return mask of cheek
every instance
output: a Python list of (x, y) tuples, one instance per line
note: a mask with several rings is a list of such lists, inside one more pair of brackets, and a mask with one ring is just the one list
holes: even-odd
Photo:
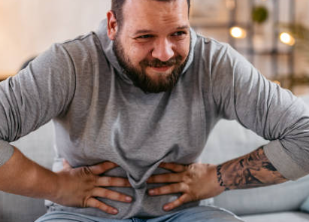
[(187, 57), (190, 51), (190, 40), (189, 42), (181, 43), (177, 46), (177, 48), (179, 52), (179, 54), (185, 58)]
[(185, 41), (187, 42), (182, 42), (176, 43), (175, 47), (177, 54), (181, 55), (185, 60), (188, 55), (190, 50), (190, 41)]
[(135, 45), (131, 45), (133, 46), (129, 47), (128, 54), (130, 58), (132, 63), (136, 65), (140, 63), (140, 62), (145, 59), (149, 56), (150, 48), (149, 50), (147, 46)]

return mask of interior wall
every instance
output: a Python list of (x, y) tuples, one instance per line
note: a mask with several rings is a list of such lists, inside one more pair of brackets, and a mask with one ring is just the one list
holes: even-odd
[(110, 0), (93, 0), (89, 1), (81, 0), (0, 0), (0, 74), (11, 74), (16, 73), (25, 60), (34, 55), (36, 55), (47, 49), (52, 43), (59, 42), (74, 38), (80, 35), (96, 29), (102, 19), (106, 18), (106, 13), (110, 8)]

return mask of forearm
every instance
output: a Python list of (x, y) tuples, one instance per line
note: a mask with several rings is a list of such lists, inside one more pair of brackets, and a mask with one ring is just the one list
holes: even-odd
[(258, 187), (281, 183), (287, 181), (275, 168), (268, 159), (265, 154), (263, 148), (260, 148), (246, 155), (233, 160), (229, 161), (217, 166), (217, 178), (220, 186), (226, 190), (235, 189), (240, 189)]
[(118, 210), (96, 199), (98, 197), (128, 203), (132, 202), (132, 197), (126, 195), (115, 191), (110, 190), (104, 187), (130, 187), (129, 181), (125, 178), (106, 177), (102, 176), (105, 172), (118, 167), (117, 163), (105, 162), (96, 165), (76, 168), (72, 168), (66, 161), (62, 170), (56, 173), (42, 167), (25, 157), (19, 150), (15, 148), (14, 154), (4, 165), (0, 167), (0, 190), (7, 192), (35, 198), (47, 199), (62, 205), (72, 207), (91, 207), (99, 209), (110, 214), (117, 214)]
[(2, 166), (0, 168), (0, 190), (5, 192), (12, 193), (25, 196), (37, 198), (42, 198), (52, 200), (54, 199), (57, 192), (57, 175), (49, 170), (42, 167), (25, 157), (19, 150), (15, 148), (13, 156)]

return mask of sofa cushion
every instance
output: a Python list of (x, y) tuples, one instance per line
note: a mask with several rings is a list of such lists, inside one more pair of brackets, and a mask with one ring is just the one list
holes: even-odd
[(11, 144), (15, 146), (29, 158), (33, 160), (39, 164), (47, 168), (51, 169), (53, 163), (54, 157), (55, 154), (53, 144), (54, 146), (54, 131), (53, 122), (51, 121), (46, 124), (35, 131), (22, 138), (19, 139)]
[[(50, 122), (39, 129), (35, 131), (17, 141), (12, 144), (20, 150), (29, 158), (33, 160), (43, 166), (47, 168), (51, 169), (54, 156), (53, 143), (54, 132), (52, 122)], [(0, 192), (0, 222), (20, 222), (33, 221), (46, 212), (44, 204), (44, 200), (40, 199), (36, 199)]]
[(35, 220), (46, 212), (46, 209), (44, 205), (44, 200), (36, 199), (5, 193), (0, 191), (0, 221), (3, 222), (26, 222), (35, 221)]
[[(225, 208), (239, 215), (275, 212), (282, 211), (286, 211), (299, 210), (301, 204), (309, 194), (309, 177), (305, 177), (296, 181), (292, 181), (282, 184), (267, 187), (241, 190), (234, 190), (225, 192), (217, 197), (211, 203), (217, 206)], [(221, 120), (215, 127), (211, 134), (200, 161), (204, 162), (218, 164), (234, 158), (248, 153), (267, 143), (268, 142), (251, 131), (243, 127), (235, 121)]]
[(268, 141), (257, 135), (252, 131), (247, 129), (242, 126), (236, 121), (224, 120), (220, 120), (211, 132), (208, 140), (201, 156), (200, 159), (203, 162), (218, 164), (232, 159), (248, 153), (256, 149), (262, 145), (268, 144)]
[(281, 212), (281, 213), (261, 214), (257, 215), (253, 215), (241, 217), (245, 222), (308, 222), (309, 220), (309, 214), (298, 212)]
[(249, 189), (241, 190), (235, 190), (227, 191), (218, 196), (214, 200), (214, 205), (222, 207), (233, 212), (238, 215), (243, 215), (274, 212), (299, 210), (302, 202), (304, 201), (309, 194), (309, 177), (307, 176), (296, 181), (290, 181), (282, 184), (266, 187)]
[(304, 212), (309, 213), (309, 195), (302, 204), (300, 208), (300, 210)]

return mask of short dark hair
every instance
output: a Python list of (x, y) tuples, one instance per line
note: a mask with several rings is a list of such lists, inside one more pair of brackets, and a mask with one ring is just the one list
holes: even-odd
[[(114, 14), (114, 15), (116, 18), (119, 28), (120, 29), (123, 23), (123, 6), (125, 2), (125, 0), (112, 0), (111, 9)], [(190, 11), (190, 4), (191, 0), (187, 0), (188, 8), (188, 15)], [(167, 2), (174, 1), (176, 0), (154, 0), (157, 1), (163, 1)]]

